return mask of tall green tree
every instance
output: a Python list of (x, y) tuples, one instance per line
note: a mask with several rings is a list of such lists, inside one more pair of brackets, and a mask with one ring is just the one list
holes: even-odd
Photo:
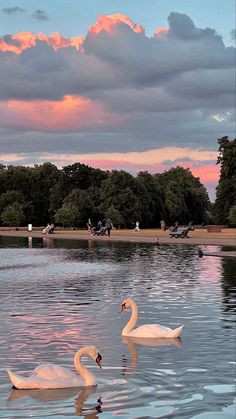
[(140, 171), (135, 179), (137, 184), (137, 194), (139, 199), (140, 209), (141, 215), (139, 220), (141, 223), (142, 228), (149, 227), (155, 227), (160, 226), (160, 221), (164, 216), (164, 209), (162, 199), (161, 190), (159, 186), (158, 182), (156, 182), (155, 177), (146, 171)]
[(101, 191), (101, 200), (100, 211), (105, 215), (112, 205), (114, 209), (118, 211), (123, 220), (125, 226), (132, 226), (136, 220), (140, 220), (141, 215), (141, 211), (140, 202), (137, 193), (137, 185), (134, 177), (130, 174), (124, 171), (113, 170), (109, 175), (107, 179), (102, 182)]
[(60, 224), (64, 226), (62, 227), (70, 226), (68, 227), (73, 227), (77, 225), (79, 220), (80, 216), (78, 209), (73, 203), (69, 202), (68, 203), (64, 203), (61, 208), (57, 210), (55, 214), (54, 219), (57, 224)]
[(219, 155), (216, 163), (220, 165), (220, 176), (218, 185), (216, 189), (216, 198), (214, 210), (217, 222), (223, 224), (227, 224), (230, 208), (236, 204), (236, 139), (231, 140), (226, 136), (218, 139), (219, 149)]
[(1, 218), (3, 225), (11, 227), (14, 226), (20, 226), (23, 222), (25, 219), (25, 217), (23, 209), (23, 205), (18, 202), (14, 202), (13, 204), (8, 205), (1, 215)]
[(196, 224), (202, 223), (209, 205), (209, 198), (205, 187), (201, 183), (199, 179), (193, 176), (190, 170), (178, 166), (155, 176), (158, 183), (161, 188), (164, 206), (165, 208), (165, 217), (163, 217), (168, 224), (172, 224), (177, 220), (181, 223), (185, 224), (192, 221)]

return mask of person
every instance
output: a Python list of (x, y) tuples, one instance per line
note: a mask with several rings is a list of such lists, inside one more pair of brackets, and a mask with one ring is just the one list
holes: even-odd
[(102, 226), (102, 221), (98, 220), (100, 221), (98, 221), (97, 230), (100, 230)]
[(160, 221), (161, 227), (161, 229), (165, 231), (166, 229), (166, 224), (164, 220), (163, 219)]
[(106, 231), (109, 238), (110, 236), (110, 232), (113, 227), (112, 220), (110, 218), (106, 218), (105, 223)]
[(102, 222), (100, 221), (98, 221), (97, 227), (91, 227), (91, 231), (90, 229), (91, 235), (95, 235), (95, 233), (97, 233), (101, 232), (102, 228)]
[(177, 231), (177, 230), (179, 226), (179, 221), (177, 221), (179, 220), (175, 221), (174, 225), (170, 227), (170, 232)]
[(55, 226), (53, 222), (50, 226), (49, 231), (48, 229), (48, 234), (52, 234), (54, 232)]
[(42, 230), (42, 234), (47, 234), (49, 231), (51, 227), (52, 226), (48, 223), (46, 227)]
[(89, 217), (87, 224), (88, 233), (91, 234), (92, 227), (92, 223), (90, 218)]
[(139, 231), (140, 230), (139, 225), (139, 221), (136, 221), (135, 227), (134, 231)]

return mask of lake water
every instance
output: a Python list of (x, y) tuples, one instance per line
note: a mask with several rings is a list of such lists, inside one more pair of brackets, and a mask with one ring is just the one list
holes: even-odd
[[(0, 335), (0, 418), (89, 418), (116, 419), (155, 418), (230, 419), (235, 417), (235, 361), (236, 339), (235, 332), (236, 310), (236, 259), (207, 256), (198, 258), (197, 246), (114, 243), (110, 242), (54, 240), (50, 237), (44, 239), (12, 238), (0, 238), (0, 298), (1, 302)], [(40, 363), (51, 362), (73, 369), (73, 355), (80, 347), (92, 344), (98, 346), (103, 358), (103, 366), (101, 370), (89, 358), (86, 364), (96, 376), (98, 381), (97, 387), (84, 390), (77, 388), (54, 390), (13, 390), (6, 372), (6, 367), (25, 376)], [(120, 303), (128, 296), (133, 297), (139, 306), (139, 324), (157, 323), (171, 327), (185, 325), (181, 341), (159, 340), (155, 347), (142, 345), (121, 337), (121, 331), (131, 315), (129, 311), (119, 313)], [(200, 246), (205, 251), (217, 252), (221, 249), (216, 246)]]

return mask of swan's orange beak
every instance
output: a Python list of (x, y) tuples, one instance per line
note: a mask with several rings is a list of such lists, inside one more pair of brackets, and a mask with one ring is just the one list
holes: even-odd
[(96, 359), (96, 362), (100, 368), (101, 369), (102, 368), (101, 363), (102, 357), (98, 352), (98, 355)]
[(126, 309), (126, 305), (124, 302), (121, 306), (120, 311), (120, 313), (124, 311)]

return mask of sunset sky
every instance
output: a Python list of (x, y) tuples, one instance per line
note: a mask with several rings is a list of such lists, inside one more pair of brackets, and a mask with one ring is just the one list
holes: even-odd
[(134, 174), (144, 169), (157, 174), (177, 165), (190, 168), (194, 176), (198, 176), (207, 188), (212, 201), (219, 174), (219, 167), (215, 165), (218, 153), (217, 139), (226, 135), (233, 140), (235, 135), (235, 0), (26, 0), (0, 0), (0, 164), (31, 165), (50, 161), (60, 167), (78, 162), (106, 170), (122, 169)]

